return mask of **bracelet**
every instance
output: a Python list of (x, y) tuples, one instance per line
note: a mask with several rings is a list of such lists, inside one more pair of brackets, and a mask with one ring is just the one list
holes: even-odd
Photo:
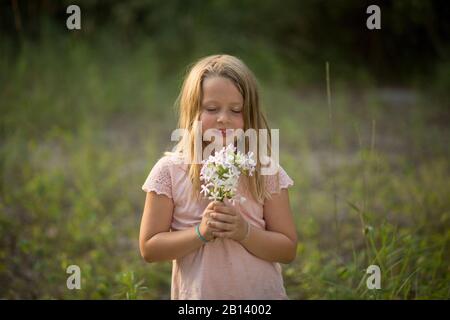
[(197, 224), (195, 228), (198, 238), (201, 240), (205, 243), (210, 242), (207, 239), (202, 236), (199, 230), (199, 228), (200, 224)]

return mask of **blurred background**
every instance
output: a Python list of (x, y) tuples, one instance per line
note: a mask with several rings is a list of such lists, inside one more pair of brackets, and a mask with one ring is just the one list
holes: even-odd
[[(280, 128), (280, 163), (296, 183), (289, 193), (299, 236), (297, 260), (283, 268), (286, 289), (290, 299), (450, 299), (449, 245), (450, 185), (449, 173), (450, 5), (449, 1), (315, 1), (311, 0), (263, 1), (168, 1), (162, 0), (132, 1), (18, 1), (0, 2), (0, 299), (170, 299), (171, 262), (147, 264), (141, 259), (138, 247), (139, 226), (145, 198), (141, 187), (156, 160), (171, 147), (170, 134), (178, 122), (174, 103), (188, 66), (205, 55), (224, 53), (239, 56), (257, 75), (264, 109), (273, 128)], [(366, 268), (373, 263), (381, 267), (381, 290), (368, 290)], [(74, 264), (81, 267), (81, 290), (67, 290), (67, 266)], [(366, 8), (373, 3), (381, 8), (381, 30), (368, 30)], [(81, 30), (67, 30), (67, 6), (77, 4), (81, 10)], [(327, 95), (326, 61), (329, 65), (330, 95)]]

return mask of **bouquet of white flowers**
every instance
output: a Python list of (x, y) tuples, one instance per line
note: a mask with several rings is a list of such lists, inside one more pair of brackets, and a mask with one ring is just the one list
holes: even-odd
[[(251, 151), (246, 155), (236, 150), (232, 143), (214, 154), (207, 159), (202, 161), (203, 165), (200, 174), (200, 179), (205, 183), (201, 185), (201, 192), (211, 200), (223, 201), (225, 198), (229, 199), (234, 203), (236, 199), (236, 193), (238, 181), (241, 174), (242, 173), (251, 177), (256, 167), (256, 163), (253, 159), (253, 154)], [(245, 197), (240, 197), (239, 201), (245, 201)]]

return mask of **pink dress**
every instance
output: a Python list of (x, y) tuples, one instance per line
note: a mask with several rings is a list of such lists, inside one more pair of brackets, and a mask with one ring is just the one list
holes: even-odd
[[(173, 261), (171, 291), (171, 299), (288, 299), (284, 286), (280, 264), (264, 260), (255, 256), (248, 251), (239, 243), (231, 239), (216, 239), (203, 245), (199, 249)], [(153, 167), (142, 188), (146, 192), (154, 191), (158, 194), (163, 194), (172, 199), (174, 206), (171, 230), (176, 231), (193, 227), (201, 221), (203, 211), (211, 200), (204, 198), (199, 201), (191, 200), (190, 196), (192, 185), (187, 174), (187, 165), (179, 161), (176, 155), (163, 156)], [(234, 203), (245, 219), (255, 228), (265, 229), (265, 221), (263, 217), (263, 205), (255, 201), (241, 179), (238, 188), (238, 192), (247, 199), (243, 204)], [(293, 181), (280, 165), (279, 170), (279, 186), (275, 176), (269, 176), (266, 182), (266, 187), (272, 193), (277, 193), (282, 188), (286, 188), (293, 185)]]

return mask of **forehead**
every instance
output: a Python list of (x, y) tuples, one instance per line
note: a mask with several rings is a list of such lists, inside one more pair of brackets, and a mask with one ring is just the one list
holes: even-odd
[(241, 103), (243, 102), (243, 98), (240, 92), (233, 82), (229, 79), (222, 77), (217, 76), (215, 77), (209, 77), (204, 80), (202, 86), (203, 95), (202, 98), (202, 102), (214, 101), (224, 103), (224, 104)]

